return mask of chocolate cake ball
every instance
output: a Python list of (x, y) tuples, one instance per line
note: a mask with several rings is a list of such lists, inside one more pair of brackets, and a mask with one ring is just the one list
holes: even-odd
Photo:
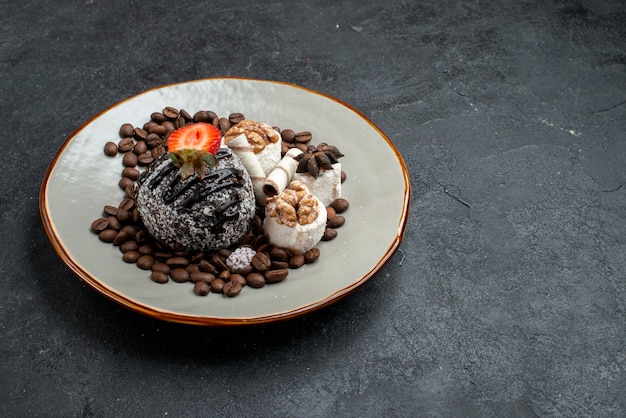
[(205, 176), (202, 180), (195, 174), (181, 181), (180, 169), (165, 155), (156, 160), (141, 176), (137, 183), (136, 196), (137, 207), (143, 223), (154, 238), (167, 247), (177, 250), (201, 250), (206, 251), (229, 247), (240, 242), (249, 230), (255, 214), (256, 204), (250, 177), (238, 157), (226, 148), (220, 148), (217, 153), (218, 165), (213, 167), (207, 167)]

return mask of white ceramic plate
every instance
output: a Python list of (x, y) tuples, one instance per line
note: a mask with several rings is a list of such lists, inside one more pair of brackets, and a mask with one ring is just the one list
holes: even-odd
[[(399, 245), (403, 235), (409, 210), (410, 186), (407, 169), (399, 153), (387, 137), (361, 113), (335, 98), (287, 83), (235, 78), (217, 78), (193, 81), (156, 88), (125, 100), (102, 112), (71, 135), (53, 161), (43, 181), (40, 196), (40, 211), (45, 229), (56, 251), (73, 272), (97, 291), (132, 310), (167, 321), (206, 325), (237, 325), (284, 320), (316, 310), (348, 295), (374, 275), (388, 261)], [(119, 126), (126, 122), (142, 127), (152, 112), (159, 111), (167, 106), (184, 109), (192, 114), (199, 110), (213, 110), (221, 116), (240, 111), (248, 118), (284, 128), (313, 132), (313, 143), (326, 142), (337, 146), (345, 156), (340, 160), (347, 177), (341, 193), (351, 204), (336, 240), (320, 243), (321, 257), (317, 262), (289, 272), (287, 280), (258, 289), (246, 288), (236, 297), (230, 298), (214, 293), (202, 298), (192, 293), (192, 283), (156, 284), (150, 280), (149, 273), (123, 262), (118, 248), (100, 241), (90, 230), (91, 221), (101, 216), (103, 206), (118, 204), (124, 195), (117, 185), (121, 169), (121, 156), (110, 158), (103, 155), (103, 146), (108, 141), (117, 142)]]

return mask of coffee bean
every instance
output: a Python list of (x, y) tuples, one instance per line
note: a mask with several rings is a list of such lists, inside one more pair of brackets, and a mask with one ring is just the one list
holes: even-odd
[(148, 151), (148, 147), (146, 143), (146, 141), (142, 140), (138, 141), (137, 141), (133, 150), (133, 154), (134, 153), (138, 156), (143, 153), (147, 152)]
[(210, 117), (209, 112), (205, 111), (197, 111), (193, 116), (193, 121), (197, 123), (198, 122), (210, 122), (212, 118)]
[(117, 155), (118, 151), (118, 145), (113, 142), (110, 141), (106, 143), (104, 147), (104, 151), (105, 155), (109, 156), (113, 156)]
[(218, 278), (217, 278), (210, 283), (211, 291), (211, 292), (216, 293), (222, 293), (225, 283), (222, 279)]
[(149, 133), (148, 138), (146, 138), (146, 142), (150, 136), (151, 135), (155, 135), (159, 136), (159, 138), (163, 137), (167, 132), (167, 128), (163, 125), (158, 124), (154, 124), (154, 125), (150, 127), (148, 131)]
[(345, 217), (341, 215), (337, 215), (333, 217), (328, 219), (327, 220), (327, 227), (332, 228), (338, 228), (345, 224)]
[(146, 152), (142, 154), (141, 154), (137, 157), (138, 159), (138, 164), (142, 166), (147, 166), (151, 164), (154, 160), (153, 156), (152, 156), (151, 152)]
[(109, 216), (105, 219), (107, 219), (109, 225), (109, 229), (113, 229), (118, 231), (121, 229), (121, 225), (119, 221), (116, 217), (112, 216)]
[(337, 236), (337, 232), (336, 230), (332, 228), (326, 227), (323, 235), (321, 239), (323, 241), (329, 241), (333, 239)]
[(297, 269), (301, 267), (305, 264), (305, 259), (303, 255), (302, 254), (298, 254), (293, 256), (292, 256), (289, 261), (289, 267), (293, 269)]
[(211, 258), (211, 262), (219, 271), (228, 270), (228, 266), (226, 265), (225, 261), (222, 257), (217, 254), (214, 254)]
[(129, 197), (127, 197), (123, 199), (118, 206), (119, 208), (120, 209), (129, 211), (133, 209), (135, 205), (135, 200)]
[(188, 266), (189, 262), (186, 258), (182, 257), (172, 257), (168, 259), (167, 258), (166, 264), (172, 268), (183, 268)]
[(158, 124), (159, 124), (165, 121), (166, 119), (164, 115), (160, 112), (154, 112), (150, 115), (150, 119), (154, 122)]
[(153, 255), (154, 250), (153, 249), (153, 245), (151, 244), (144, 244), (139, 246), (138, 251), (143, 255)]
[(246, 284), (246, 280), (244, 276), (240, 274), (235, 273), (230, 275), (230, 281), (239, 283), (241, 286), (245, 286)]
[(190, 122), (194, 121), (193, 120), (192, 116), (185, 110), (184, 109), (180, 109), (179, 114), (182, 117), (187, 121)]
[(251, 261), (252, 266), (259, 271), (263, 271), (268, 270), (271, 266), (271, 262), (270, 258), (266, 253), (260, 252), (256, 252)]
[(289, 264), (288, 261), (272, 261), (271, 269), (280, 269), (289, 268)]
[(177, 129), (184, 127), (186, 125), (186, 121), (183, 117), (179, 116), (174, 122)]
[(171, 272), (171, 268), (166, 264), (161, 262), (155, 261), (155, 262), (151, 268), (152, 271), (156, 271), (168, 274)]
[(163, 141), (160, 135), (159, 135), (155, 133), (151, 133), (146, 137), (145, 142), (148, 148), (154, 148), (160, 145), (163, 145)]
[(165, 117), (171, 120), (174, 120), (178, 118), (179, 114), (179, 112), (177, 108), (171, 107), (167, 106), (169, 107), (164, 108), (162, 112)]
[(215, 275), (219, 274), (219, 271), (207, 260), (201, 260), (198, 264), (200, 271), (208, 273)]
[(109, 226), (108, 220), (104, 218), (101, 218), (94, 220), (91, 225), (91, 231), (97, 234), (98, 234), (107, 229)]
[[(141, 257), (141, 253), (138, 250), (139, 246), (137, 242), (132, 239), (128, 239), (120, 245), (120, 251), (125, 252), (131, 251), (135, 251), (139, 253)], [(122, 233), (121, 231), (119, 235), (118, 233), (118, 238)]]
[(138, 158), (136, 154), (132, 152), (127, 152), (129, 153), (124, 154), (122, 161), (123, 166), (128, 167), (133, 167), (137, 166), (138, 162)]
[(131, 220), (132, 216), (131, 212), (127, 210), (121, 209), (120, 208), (117, 212), (116, 216), (120, 223), (125, 223)]
[(199, 268), (197, 264), (190, 264), (185, 268), (190, 274), (190, 275), (195, 272), (200, 272)]
[(103, 214), (107, 216), (117, 216), (117, 214), (119, 210), (120, 209), (116, 207), (111, 205), (105, 205), (103, 209)]
[(347, 199), (343, 198), (337, 198), (331, 203), (331, 207), (336, 211), (336, 213), (340, 214), (346, 211), (349, 207), (349, 202)]
[(134, 181), (127, 177), (122, 177), (119, 182), (118, 184), (120, 188), (120, 189), (125, 190), (129, 187), (134, 187)]
[(154, 126), (159, 126), (159, 124), (151, 120), (150, 120), (143, 125), (143, 129), (149, 134), (150, 133)]
[(345, 172), (343, 171), (341, 171), (341, 183), (345, 182), (345, 181), (347, 178), (347, 176)]
[(305, 144), (312, 140), (312, 136), (311, 132), (307, 131), (303, 131), (295, 134), (294, 139), (297, 143)]
[(97, 234), (99, 235), (99, 239), (104, 242), (112, 243), (118, 233), (119, 232), (113, 229), (106, 229)]
[(164, 126), (166, 130), (166, 135), (169, 133), (173, 132), (176, 129), (174, 123), (172, 122), (173, 121), (167, 120), (161, 124)]
[(336, 211), (335, 210), (332, 206), (330, 206), (326, 208), (327, 215), (327, 219), (333, 218), (333, 217), (337, 215)]
[(266, 271), (264, 275), (267, 282), (272, 283), (277, 283), (283, 281), (288, 275), (288, 269), (279, 269), (275, 270), (272, 270)]
[[(113, 245), (118, 246), (120, 246), (130, 239), (130, 238), (129, 234), (125, 231), (120, 231), (116, 236), (113, 242)], [(121, 249), (123, 253), (124, 251), (125, 250)]]
[(242, 286), (239, 282), (229, 281), (231, 282), (227, 282), (223, 285), (222, 292), (229, 297), (233, 297), (237, 295), (241, 292), (242, 288)]
[(147, 138), (148, 134), (148, 133), (145, 129), (141, 128), (135, 127), (133, 134), (133, 137), (137, 140), (144, 140)]
[(148, 255), (142, 255), (137, 261), (137, 266), (140, 268), (144, 270), (150, 270), (154, 264), (155, 262), (154, 258), (152, 256)]
[(281, 261), (286, 261), (289, 259), (289, 255), (287, 251), (285, 249), (277, 247), (273, 247), (270, 251), (270, 256), (272, 260)]
[(198, 272), (194, 272), (190, 273), (190, 280), (195, 283), (198, 282), (204, 282), (208, 284), (210, 284), (216, 278), (213, 274), (200, 271), (196, 271)]
[(170, 272), (170, 276), (175, 282), (179, 283), (183, 283), (189, 281), (190, 275), (188, 271), (183, 268), (175, 268)]
[(134, 127), (132, 124), (128, 123), (123, 123), (120, 128), (119, 133), (120, 138), (132, 137), (134, 131)]
[(231, 122), (228, 119), (224, 118), (220, 118), (218, 122), (219, 124), (219, 128), (224, 134), (232, 126)]
[(265, 284), (265, 278), (262, 274), (258, 273), (251, 273), (246, 276), (246, 284), (251, 287), (255, 289), (259, 289), (266, 285)]
[(231, 113), (228, 118), (229, 121), (234, 125), (240, 122), (245, 119), (244, 115), (241, 113)]
[(122, 254), (122, 260), (127, 263), (136, 263), (137, 261), (141, 256), (138, 251), (129, 251)]
[(193, 291), (196, 295), (200, 296), (204, 296), (208, 295), (211, 289), (209, 284), (205, 282), (201, 281), (199, 281), (195, 283)]
[(167, 283), (169, 280), (168, 274), (160, 271), (152, 271), (151, 276), (151, 278), (154, 282), (162, 284)]
[(282, 140), (288, 143), (292, 143), (294, 140), (296, 134), (295, 131), (294, 131), (290, 129), (285, 129), (281, 131), (281, 136)]
[(310, 249), (304, 253), (304, 255), (305, 263), (309, 264), (315, 262), (320, 256), (320, 251), (317, 247)]
[(134, 148), (135, 142), (132, 137), (123, 137), (118, 143), (118, 151), (122, 153), (125, 153), (130, 151)]
[(140, 175), (140, 171), (134, 168), (131, 167), (127, 167), (122, 170), (122, 176), (130, 179), (135, 181), (139, 179)]

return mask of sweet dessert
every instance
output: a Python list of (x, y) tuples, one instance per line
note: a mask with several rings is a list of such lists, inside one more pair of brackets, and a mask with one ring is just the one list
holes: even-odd
[(283, 192), (267, 199), (265, 210), (265, 218), (263, 224), (263, 229), (271, 244), (288, 250), (295, 254), (303, 254), (318, 244), (322, 237), (326, 226), (327, 212), (321, 201), (310, 193), (307, 187), (301, 182), (293, 181)]
[(321, 143), (316, 147), (309, 147), (306, 152), (295, 157), (298, 162), (298, 165), (293, 180), (298, 181), (306, 185), (310, 192), (320, 199), (324, 206), (328, 206), (335, 200), (341, 197), (341, 173), (342, 169), (339, 160), (343, 155), (337, 147), (325, 143)]
[(263, 184), (266, 178), (276, 166), (281, 158), (281, 136), (274, 128), (267, 124), (247, 119), (244, 119), (233, 126), (224, 134), (223, 143), (229, 148), (239, 157), (246, 168), (251, 178), (258, 203), (262, 205), (264, 204)]
[(251, 180), (239, 158), (226, 148), (218, 148), (222, 137), (212, 124), (197, 123), (174, 131), (170, 136), (168, 142), (169, 155), (163, 155), (148, 168), (139, 179), (136, 190), (137, 210), (148, 232), (160, 243), (169, 248), (177, 250), (214, 250), (228, 247), (241, 241), (250, 228), (256, 207)]

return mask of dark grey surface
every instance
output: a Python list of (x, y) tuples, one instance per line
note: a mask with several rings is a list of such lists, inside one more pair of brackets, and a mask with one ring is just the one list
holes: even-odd
[[(198, 2), (70, 0), (9, 2), (0, 1), (0, 98), (3, 126), (0, 316), (0, 416), (484, 416), (626, 416), (626, 5), (623, 1), (422, 1)], [(376, 277), (349, 298), (310, 316), (272, 325), (231, 329), (203, 328), (160, 322), (126, 310), (81, 283), (57, 257), (45, 234), (38, 213), (38, 191), (46, 169), (69, 134), (99, 111), (129, 96), (163, 84), (226, 75), (288, 81), (332, 95), (362, 111), (388, 135), (407, 161), (413, 192), (410, 218), (402, 248)]]

